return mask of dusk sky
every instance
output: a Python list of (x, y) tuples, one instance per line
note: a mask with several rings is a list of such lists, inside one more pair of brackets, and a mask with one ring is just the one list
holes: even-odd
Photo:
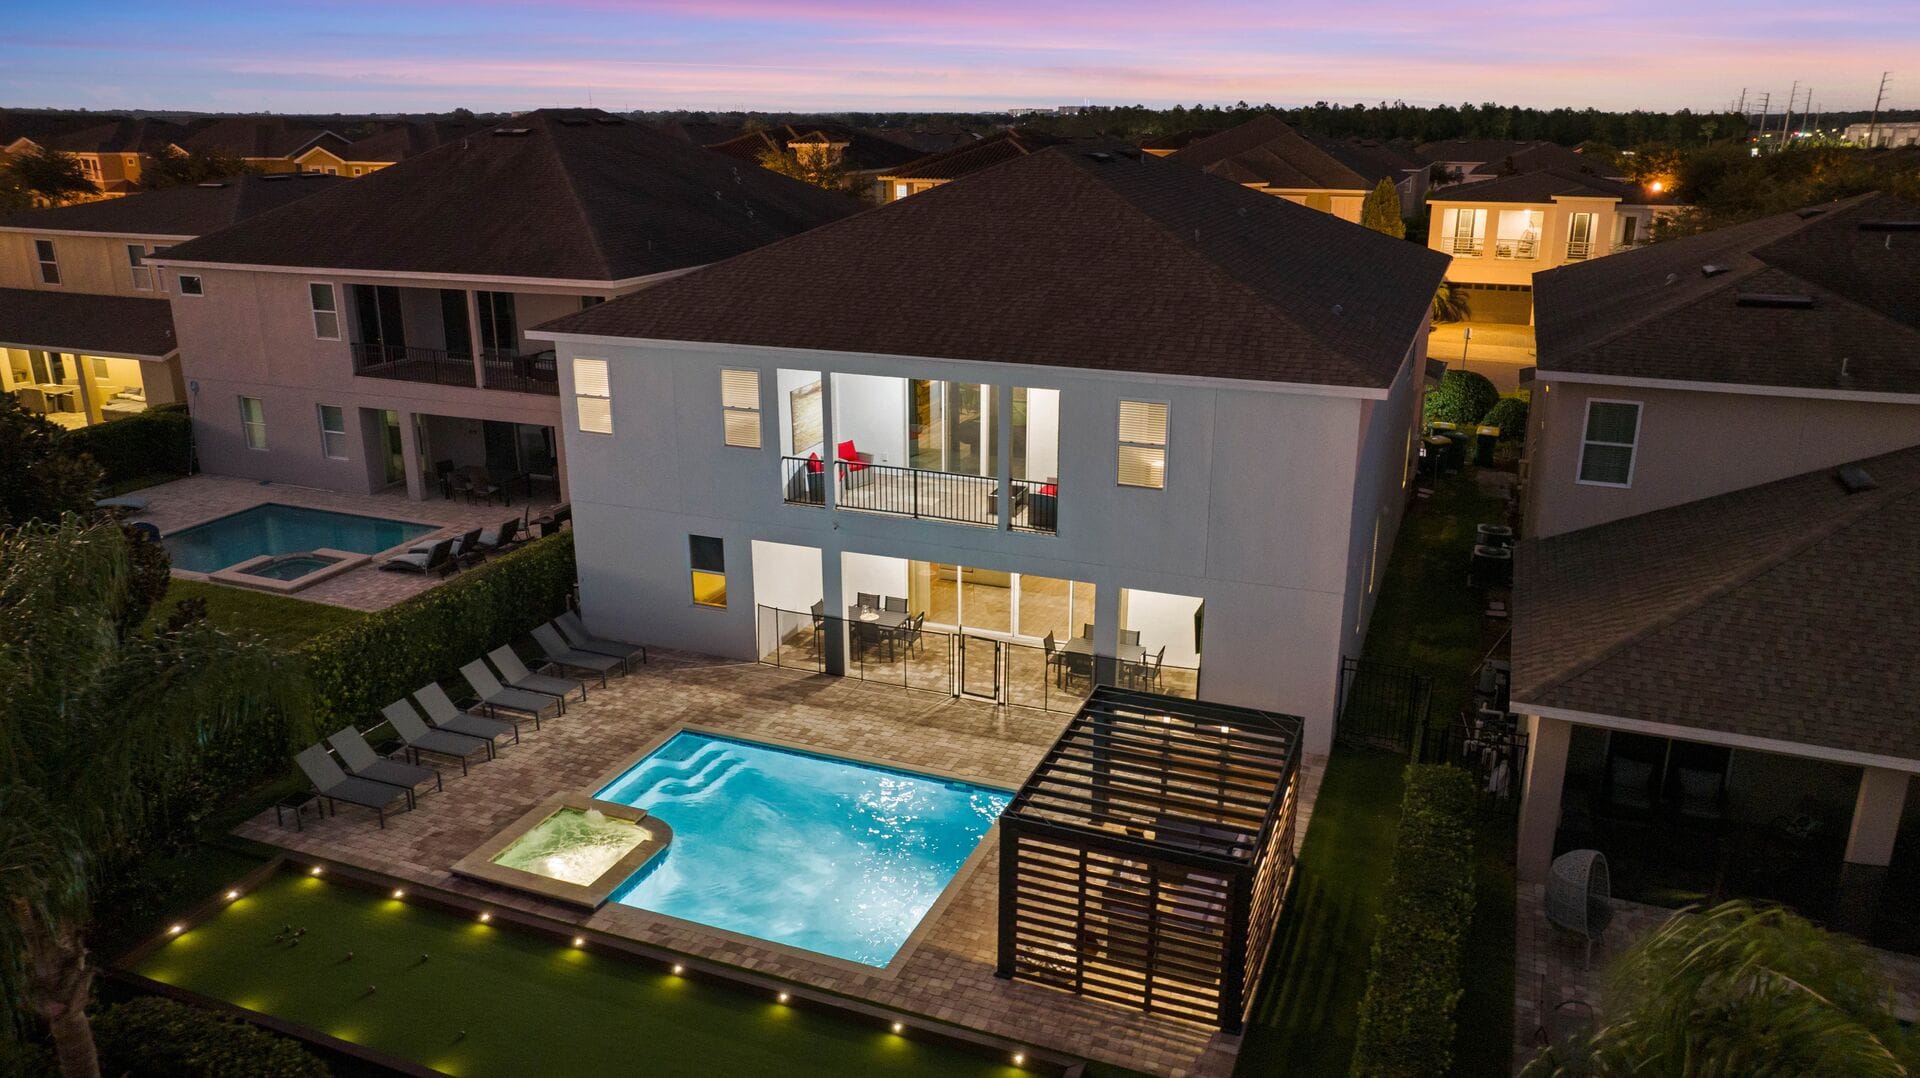
[(253, 111), (426, 111), (463, 106), (484, 112), (592, 102), (606, 108), (958, 110), (1081, 103), (1404, 101), (1713, 109), (1771, 90), (1777, 112), (1795, 78), (1828, 110), (1869, 107), (1882, 68), (1897, 68), (1889, 104), (1920, 108), (1920, 1), (1822, 3), (1799, 0), (1560, 0), (1303, 4), (1156, 0), (981, 0), (935, 5), (889, 0), (557, 0), (537, 4), (470, 0), (281, 3), (29, 3), (0, 0), (0, 105)]

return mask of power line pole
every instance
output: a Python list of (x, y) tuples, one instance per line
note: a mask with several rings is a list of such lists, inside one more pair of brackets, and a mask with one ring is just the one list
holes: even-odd
[(1791, 137), (1790, 129), (1791, 119), (1798, 91), (1798, 83), (1795, 79), (1790, 90), (1789, 100), (1783, 117), (1781, 135), (1781, 144), (1783, 148), (1787, 145)]
[(1879, 87), (1871, 117), (1867, 143), (1867, 148), (1873, 148), (1877, 138), (1877, 119), (1884, 97), (1885, 90), (1891, 75), (1891, 71), (1883, 71), (1883, 75), (1880, 81)]
[(1770, 92), (1766, 92), (1761, 95), (1762, 116), (1760, 122), (1759, 139), (1763, 146), (1769, 121), (1770, 105)]

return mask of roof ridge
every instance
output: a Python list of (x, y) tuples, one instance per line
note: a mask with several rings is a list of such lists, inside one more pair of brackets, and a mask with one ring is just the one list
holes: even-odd
[[(1920, 495), (1920, 478), (1913, 478), (1873, 499), (1871, 491), (1863, 491), (1870, 499), (1807, 533), (1804, 537), (1759, 560), (1748, 570), (1737, 574), (1653, 620), (1592, 657), (1576, 660), (1566, 670), (1545, 676), (1527, 690), (1529, 696), (1539, 697), (1615, 658), (1624, 651), (1768, 575), (1867, 516)], [(1871, 457), (1714, 496), (1719, 497), (1755, 491), (1779, 483), (1789, 482), (1875, 458)], [(1691, 502), (1668, 508), (1679, 509), (1699, 503)], [(1905, 452), (1918, 446), (1894, 451)]]
[(614, 273), (612, 261), (608, 256), (596, 217), (585, 210), (580, 191), (573, 174), (572, 160), (560, 147), (551, 117), (543, 117), (544, 143), (557, 164), (567, 191), (572, 212), (584, 225), (592, 249), (592, 253), (604, 278), (613, 279)]

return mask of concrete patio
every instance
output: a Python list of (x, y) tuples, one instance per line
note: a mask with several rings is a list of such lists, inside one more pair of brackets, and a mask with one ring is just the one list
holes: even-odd
[[(414, 887), (431, 887), (555, 918), (635, 940), (1056, 1050), (1165, 1075), (1229, 1075), (1241, 1040), (1204, 1026), (1116, 1007), (1026, 983), (995, 979), (997, 831), (990, 833), (971, 871), (962, 870), (914, 943), (886, 971), (874, 970), (612, 903), (590, 913), (453, 875), (451, 865), (552, 793), (583, 789), (667, 732), (686, 724), (915, 768), (1006, 788), (1019, 786), (1071, 716), (970, 703), (935, 694), (655, 649), (652, 662), (600, 689), (516, 745), (502, 744), (497, 761), (476, 764), (467, 777), (448, 771), (445, 792), (422, 795), (417, 810), (398, 814), (381, 831), (369, 815), (350, 808), (298, 831), (278, 826), (271, 810), (241, 826), (238, 833), (303, 854), (379, 873)], [(1303, 841), (1326, 760), (1310, 757), (1302, 767), (1297, 836)]]

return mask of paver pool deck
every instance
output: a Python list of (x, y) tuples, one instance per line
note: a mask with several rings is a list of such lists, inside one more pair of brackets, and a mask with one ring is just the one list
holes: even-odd
[[(987, 705), (832, 677), (654, 649), (651, 662), (569, 706), (567, 715), (526, 730), (520, 745), (502, 744), (497, 760), (447, 772), (444, 792), (421, 795), (417, 809), (390, 817), (385, 831), (352, 807), (298, 831), (278, 826), (271, 810), (241, 826), (238, 833), (293, 851), (563, 921), (1074, 1055), (1166, 1075), (1225, 1076), (1231, 1072), (1241, 1039), (1201, 1025), (1126, 1009), (1031, 984), (995, 979), (997, 828), (985, 841), (986, 848), (929, 915), (922, 933), (886, 971), (873, 970), (615, 904), (588, 912), (451, 874), (451, 866), (550, 794), (592, 790), (596, 780), (662, 735), (685, 725), (930, 771), (1012, 790), (1022, 783), (1071, 716)], [(1297, 835), (1303, 841), (1325, 758), (1304, 761)]]

